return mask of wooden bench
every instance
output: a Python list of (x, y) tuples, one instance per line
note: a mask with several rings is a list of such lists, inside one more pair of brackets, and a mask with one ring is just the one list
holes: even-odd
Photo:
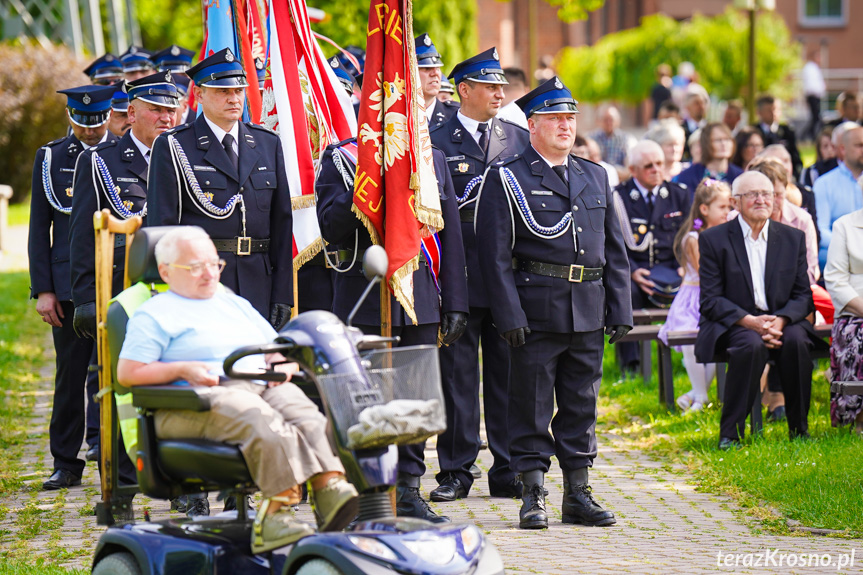
[(863, 382), (857, 381), (850, 382), (832, 382), (831, 385), (830, 391), (839, 395), (845, 396), (848, 395), (863, 395)]
[[(645, 383), (649, 383), (652, 377), (652, 365), (651, 342), (657, 339), (660, 325), (650, 325), (659, 322), (664, 323), (668, 315), (668, 309), (650, 308), (643, 309), (633, 310), (634, 331), (639, 330), (634, 334), (630, 333), (620, 341), (627, 342), (635, 342), (639, 343), (640, 353), (640, 366), (641, 374)], [(651, 329), (639, 329), (643, 327), (648, 327)]]
[[(658, 342), (659, 386), (660, 403), (664, 401), (670, 411), (676, 410), (671, 353), (671, 347), (690, 345), (695, 345), (698, 330), (668, 332), (668, 345), (660, 341)], [(759, 387), (750, 416), (750, 424), (753, 434), (758, 433), (763, 428), (761, 402), (761, 392)], [(721, 402), (724, 396), (726, 372), (726, 365), (724, 361), (717, 361), (717, 395)], [(823, 339), (831, 336), (832, 324), (814, 326), (815, 334)], [(825, 349), (813, 349), (810, 354), (813, 360), (818, 359), (829, 358), (829, 348)], [(850, 385), (854, 382), (836, 382)], [(863, 381), (859, 386), (863, 389)]]

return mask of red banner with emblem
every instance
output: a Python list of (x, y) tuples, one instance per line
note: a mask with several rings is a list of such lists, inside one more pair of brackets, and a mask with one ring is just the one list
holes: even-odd
[(369, 231), (373, 242), (384, 247), (389, 257), (388, 281), (390, 288), (409, 316), (415, 322), (412, 275), (418, 268), (421, 239), (442, 228), (443, 224), (431, 153), (416, 60), (412, 26), (411, 0), (372, 0), (368, 19), (366, 57), (361, 103), (359, 114), (358, 161), (355, 180), (353, 209)]

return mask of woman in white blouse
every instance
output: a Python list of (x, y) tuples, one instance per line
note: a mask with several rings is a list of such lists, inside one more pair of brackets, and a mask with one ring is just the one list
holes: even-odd
[[(840, 218), (834, 224), (824, 275), (825, 282), (834, 304), (835, 314), (832, 332), (831, 369), (834, 381), (863, 381), (863, 210), (858, 210)], [(857, 432), (863, 434), (863, 395), (839, 396), (831, 394), (831, 419), (834, 426), (855, 424)]]

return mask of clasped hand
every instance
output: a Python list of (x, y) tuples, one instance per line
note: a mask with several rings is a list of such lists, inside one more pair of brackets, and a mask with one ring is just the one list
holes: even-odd
[(768, 348), (773, 349), (777, 349), (782, 346), (782, 339), (784, 327), (787, 325), (787, 319), (781, 316), (777, 316), (765, 314), (757, 316), (748, 315), (743, 318), (741, 325), (756, 332), (760, 335)]

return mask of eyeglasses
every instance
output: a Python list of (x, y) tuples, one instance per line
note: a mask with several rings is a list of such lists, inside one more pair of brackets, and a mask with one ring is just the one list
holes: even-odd
[(711, 142), (714, 143), (729, 143), (733, 142), (733, 138), (724, 137), (720, 137), (722, 138), (711, 138)]
[(654, 168), (658, 169), (662, 167), (662, 163), (658, 162), (654, 162), (641, 166), (641, 169), (645, 170), (649, 170)]
[(755, 190), (753, 191), (749, 191), (744, 193), (736, 194), (735, 197), (740, 197), (745, 199), (748, 201), (753, 201), (759, 198), (765, 200), (769, 199), (774, 197), (774, 191), (759, 191)]
[(172, 263), (168, 266), (187, 270), (192, 277), (200, 277), (203, 273), (205, 268), (214, 273), (221, 273), (226, 266), (226, 260), (220, 259), (216, 261), (206, 262), (199, 262), (186, 265), (174, 264)]

